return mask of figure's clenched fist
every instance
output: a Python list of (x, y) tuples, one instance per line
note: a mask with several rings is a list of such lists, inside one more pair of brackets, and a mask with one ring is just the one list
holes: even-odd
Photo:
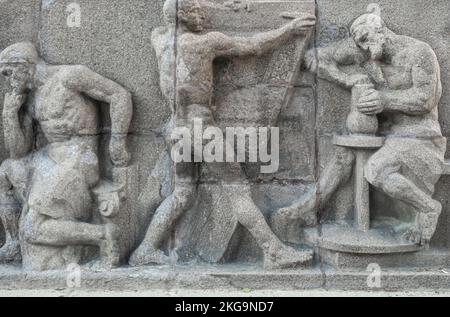
[(110, 145), (110, 153), (111, 159), (114, 165), (118, 167), (124, 167), (128, 165), (130, 159), (130, 155), (127, 148), (126, 141), (126, 136), (114, 136), (114, 134), (111, 138)]
[(312, 15), (303, 15), (299, 17), (294, 19), (290, 24), (291, 29), (294, 34), (302, 34), (314, 27), (316, 23), (316, 17)]

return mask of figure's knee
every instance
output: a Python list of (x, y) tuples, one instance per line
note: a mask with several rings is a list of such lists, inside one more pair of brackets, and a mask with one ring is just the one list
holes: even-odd
[(377, 188), (383, 188), (385, 183), (386, 182), (389, 175), (389, 173), (388, 169), (378, 162), (374, 160), (369, 160), (364, 169), (364, 174), (367, 181), (373, 186)]
[(175, 189), (174, 192), (174, 196), (176, 207), (177, 210), (184, 211), (190, 208), (191, 208), (194, 203), (196, 196), (196, 185), (194, 184), (177, 184)]
[(343, 168), (347, 167), (351, 167), (353, 166), (356, 159), (355, 155), (352, 150), (342, 147), (337, 147), (335, 153), (335, 157), (337, 164)]

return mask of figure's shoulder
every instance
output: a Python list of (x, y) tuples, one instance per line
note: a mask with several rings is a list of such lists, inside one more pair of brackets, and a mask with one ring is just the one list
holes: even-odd
[(410, 37), (404, 36), (403, 41), (405, 42), (402, 49), (403, 55), (411, 57), (412, 62), (416, 63), (420, 63), (437, 62), (437, 58), (436, 54), (431, 46), (427, 43), (423, 41)]
[(61, 66), (57, 66), (57, 71), (56, 69), (55, 75), (62, 79), (68, 78), (72, 78), (78, 76), (82, 76), (87, 72), (91, 72), (91, 71), (88, 66), (82, 65), (59, 65)]
[(152, 34), (153, 35), (161, 35), (167, 32), (168, 29), (167, 26), (159, 26), (161, 27), (157, 27), (153, 29)]
[(434, 52), (431, 46), (427, 43), (421, 40), (411, 37), (403, 35), (399, 37), (396, 40), (400, 42), (396, 45), (401, 47), (403, 52), (407, 52), (412, 56), (418, 55), (416, 54), (418, 53), (422, 54), (424, 53), (428, 54), (430, 53), (434, 53)]
[(58, 68), (54, 76), (57, 76), (60, 81), (68, 88), (71, 88), (79, 83), (83, 81), (89, 80), (90, 77), (92, 77), (92, 74), (95, 74), (90, 68), (84, 65), (62, 65), (57, 67)]
[(152, 42), (153, 42), (165, 36), (168, 36), (169, 30), (168, 32), (168, 28), (163, 26), (164, 27), (158, 27), (156, 28), (152, 31), (151, 36)]
[(184, 42), (190, 42), (198, 44), (199, 43), (206, 43), (204, 44), (213, 43), (218, 43), (227, 39), (226, 35), (220, 32), (214, 32), (209, 32), (201, 34), (185, 33), (181, 35), (180, 40)]
[(218, 48), (219, 43), (226, 41), (220, 37), (221, 33), (211, 32), (202, 34), (186, 33), (180, 35), (178, 42), (183, 51), (194, 51), (198, 53), (202, 53), (209, 52)]

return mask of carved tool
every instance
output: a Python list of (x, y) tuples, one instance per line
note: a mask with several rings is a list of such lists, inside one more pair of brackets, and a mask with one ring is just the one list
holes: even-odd
[[(300, 76), (303, 57), (306, 52), (306, 48), (313, 33), (312, 31), (309, 31), (304, 38), (300, 42), (297, 46), (295, 53), (295, 61), (293, 71), (288, 83), (289, 86), (287, 90), (283, 99), (283, 103), (277, 118), (277, 122), (279, 124), (281, 115), (287, 108), (291, 102), (294, 94), (295, 88), (295, 84)], [(303, 14), (299, 12), (284, 12), (279, 15), (283, 18), (288, 19), (293, 19), (300, 18)]]

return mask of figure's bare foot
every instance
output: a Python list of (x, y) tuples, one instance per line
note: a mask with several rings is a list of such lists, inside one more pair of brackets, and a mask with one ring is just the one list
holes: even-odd
[(100, 269), (109, 269), (120, 266), (120, 249), (118, 244), (119, 238), (119, 231), (117, 226), (113, 224), (105, 224), (105, 236), (104, 240), (100, 244), (100, 260), (95, 262), (94, 266)]
[(0, 263), (2, 264), (17, 263), (21, 261), (21, 251), (19, 241), (15, 240), (11, 240), (6, 242), (0, 250)]
[(428, 245), (430, 242), (436, 230), (441, 211), (437, 212), (439, 213), (433, 212), (434, 213), (419, 214), (418, 217), (418, 227), (421, 233), (421, 237), (419, 241), (420, 245)]
[(312, 261), (313, 257), (313, 251), (299, 251), (291, 247), (281, 244), (269, 248), (264, 257), (264, 268), (270, 270), (294, 268), (300, 265), (308, 263)]
[(420, 244), (421, 238), (421, 233), (419, 229), (418, 229), (416, 225), (410, 225), (405, 227), (403, 228), (405, 229), (401, 230), (400, 235), (403, 239), (410, 243), (415, 244)]
[(271, 218), (271, 223), (272, 227), (276, 232), (276, 228), (283, 228), (294, 220), (301, 220), (305, 226), (313, 226), (317, 225), (317, 211), (316, 213), (317, 202), (316, 191), (312, 190), (292, 205), (288, 207), (282, 208), (278, 210), (273, 214)]
[(406, 230), (403, 236), (406, 240), (419, 245), (424, 246), (429, 244), (436, 230), (438, 223), (439, 218), (442, 211), (442, 207), (441, 203), (435, 200), (430, 199), (427, 203), (427, 208), (417, 215), (415, 225)]
[(106, 259), (102, 258), (95, 260), (88, 263), (85, 267), (89, 270), (91, 270), (97, 272), (103, 272), (108, 271), (118, 266), (116, 266), (112, 265), (110, 261)]
[(152, 247), (148, 246), (143, 243), (132, 255), (130, 258), (129, 263), (132, 266), (141, 266), (153, 264), (156, 265), (166, 265), (171, 263), (170, 258), (164, 254), (164, 252), (156, 249)]

